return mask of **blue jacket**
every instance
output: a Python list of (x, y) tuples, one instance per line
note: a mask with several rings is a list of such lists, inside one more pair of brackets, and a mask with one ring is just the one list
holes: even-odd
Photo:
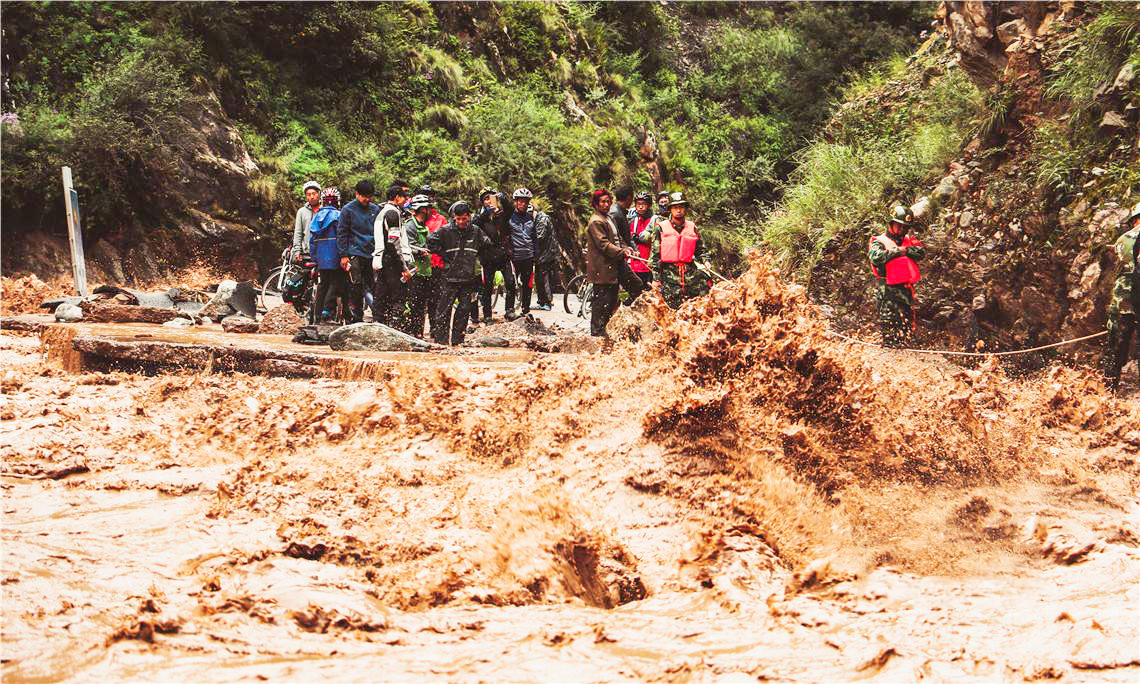
[(381, 208), (374, 204), (362, 205), (354, 199), (343, 207), (340, 212), (340, 219), (337, 235), (337, 247), (338, 257), (363, 257), (372, 258), (374, 249), (374, 221)]
[(340, 257), (337, 245), (338, 237), (338, 226), (341, 213), (337, 208), (330, 206), (322, 206), (313, 217), (309, 227), (311, 235), (311, 245), (310, 250), (320, 270), (333, 270), (339, 268), (339, 261)]
[(528, 211), (521, 214), (516, 212), (511, 214), (509, 219), (510, 233), (511, 258), (518, 261), (534, 259), (537, 238), (536, 225), (533, 214)]

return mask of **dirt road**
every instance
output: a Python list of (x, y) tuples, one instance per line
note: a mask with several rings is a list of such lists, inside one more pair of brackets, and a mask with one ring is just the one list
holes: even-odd
[(1111, 398), (1088, 372), (1058, 367), (1029, 378), (833, 343), (803, 295), (758, 260), (745, 278), (676, 313), (651, 309), (652, 337), (585, 357), (546, 356), (512, 367), (472, 368), (460, 357), (402, 367), (386, 382), (278, 379), (243, 375), (67, 373), (42, 363), (36, 338), (1, 335), (0, 455), (4, 470), (3, 675), (6, 681), (141, 679), (566, 680), (1016, 680), (1053, 679), (1135, 681), (1140, 671), (1140, 465), (1140, 402)]

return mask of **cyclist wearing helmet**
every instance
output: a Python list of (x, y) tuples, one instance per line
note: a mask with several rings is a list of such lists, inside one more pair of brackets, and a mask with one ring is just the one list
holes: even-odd
[(635, 246), (639, 259), (629, 258), (630, 269), (647, 285), (652, 281), (652, 273), (649, 267), (648, 261), (651, 255), (651, 229), (654, 223), (653, 202), (652, 194), (643, 190), (634, 197), (634, 211), (629, 221), (629, 243)]
[(321, 197), (321, 206), (314, 216), (309, 228), (311, 236), (312, 254), (319, 270), (319, 278), (315, 302), (318, 307), (317, 322), (325, 322), (333, 319), (337, 310), (337, 299), (341, 300), (345, 315), (349, 312), (345, 272), (340, 266), (340, 261), (336, 243), (340, 217), (339, 203), (340, 197), (338, 189), (334, 187), (324, 188)]
[(1125, 231), (1115, 243), (1114, 250), (1118, 269), (1108, 309), (1107, 328), (1109, 332), (1102, 361), (1102, 367), (1108, 386), (1114, 390), (1118, 388), (1122, 368), (1129, 359), (1140, 313), (1140, 271), (1137, 261), (1140, 256), (1140, 203), (1136, 203), (1125, 222)]
[[(413, 260), (412, 276), (408, 281), (408, 291), (409, 313), (408, 320), (403, 327), (403, 332), (416, 337), (422, 337), (424, 332), (424, 319), (429, 313), (429, 304), (433, 302), (432, 291), (432, 262), (430, 253), (427, 248), (427, 242), (430, 232), (426, 223), (433, 210), (432, 201), (427, 195), (420, 194), (413, 197), (407, 206), (411, 215), (403, 224), (406, 243)], [(430, 317), (434, 321), (434, 316)]]
[(658, 221), (667, 219), (670, 214), (669, 210), (670, 194), (668, 190), (663, 189), (657, 193), (657, 197), (656, 216)]
[(501, 276), (505, 291), (505, 306), (504, 310), (507, 320), (512, 320), (518, 316), (515, 310), (516, 292), (516, 284), (510, 256), (510, 220), (511, 213), (505, 210), (508, 205), (506, 194), (486, 186), (480, 192), (478, 205), (472, 223), (478, 226), (487, 239), (481, 246), (479, 256), (482, 268), (482, 284), (479, 298), (483, 309), (483, 322), (489, 325), (492, 321), (492, 297), (497, 275)]
[(296, 211), (292, 245), (292, 257), (295, 262), (299, 262), (304, 254), (310, 252), (310, 241), (309, 226), (321, 202), (321, 187), (317, 182), (310, 180), (303, 185), (303, 192), (306, 203)]
[(878, 282), (877, 301), (878, 318), (883, 345), (896, 348), (905, 346), (912, 338), (915, 331), (913, 307), (914, 303), (914, 285), (922, 278), (917, 263), (925, 257), (925, 249), (921, 242), (907, 234), (915, 221), (913, 214), (906, 206), (898, 205), (893, 208), (887, 228), (882, 234), (871, 238), (868, 249), (868, 256), (872, 269), (872, 273)]
[(524, 317), (529, 313), (532, 293), (531, 278), (533, 273), (536, 253), (537, 229), (535, 217), (529, 206), (533, 195), (526, 187), (519, 187), (512, 195), (514, 210), (509, 218), (510, 236), (510, 257), (519, 282), (521, 313)]

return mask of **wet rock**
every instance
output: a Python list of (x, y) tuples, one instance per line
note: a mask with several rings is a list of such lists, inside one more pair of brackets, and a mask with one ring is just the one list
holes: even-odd
[(966, 228), (970, 226), (973, 220), (974, 216), (971, 211), (963, 211), (959, 217), (958, 221), (959, 227)]
[(434, 345), (379, 323), (356, 323), (339, 327), (329, 335), (329, 346), (335, 350), (398, 351), (427, 351), (433, 349)]
[(602, 338), (583, 335), (554, 335), (552, 336), (538, 336), (527, 338), (524, 342), (524, 346), (529, 349), (549, 353), (593, 353), (602, 349)]
[(83, 319), (83, 311), (78, 305), (67, 302), (61, 302), (55, 309), (54, 313), (56, 321), (63, 322), (76, 322)]
[(292, 339), (292, 343), (311, 345), (325, 345), (329, 344), (329, 338), (332, 332), (341, 327), (335, 324), (318, 324), (303, 326), (297, 330)]
[(227, 316), (239, 313), (249, 318), (256, 318), (256, 303), (257, 291), (251, 283), (245, 282), (238, 283), (232, 280), (225, 280), (220, 283), (216, 292), (210, 301), (200, 310), (199, 314), (219, 321)]
[(257, 333), (259, 329), (258, 322), (245, 316), (239, 315), (232, 315), (224, 318), (221, 322), (223, 330), (228, 333)]
[(190, 327), (196, 324), (193, 320), (186, 318), (176, 318), (161, 324), (166, 327)]
[(487, 336), (465, 341), (464, 346), (479, 347), (511, 347), (511, 341), (504, 337), (498, 336)]

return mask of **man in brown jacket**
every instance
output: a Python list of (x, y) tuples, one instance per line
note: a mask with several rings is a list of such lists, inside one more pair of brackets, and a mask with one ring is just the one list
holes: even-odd
[(593, 191), (591, 201), (594, 211), (587, 228), (587, 279), (594, 285), (591, 297), (591, 335), (604, 336), (607, 323), (617, 308), (619, 301), (619, 285), (626, 288), (632, 299), (637, 297), (643, 288), (642, 282), (630, 269), (627, 258), (633, 254), (632, 250), (624, 245), (619, 236), (616, 227), (608, 215), (613, 202), (612, 196), (605, 188)]

